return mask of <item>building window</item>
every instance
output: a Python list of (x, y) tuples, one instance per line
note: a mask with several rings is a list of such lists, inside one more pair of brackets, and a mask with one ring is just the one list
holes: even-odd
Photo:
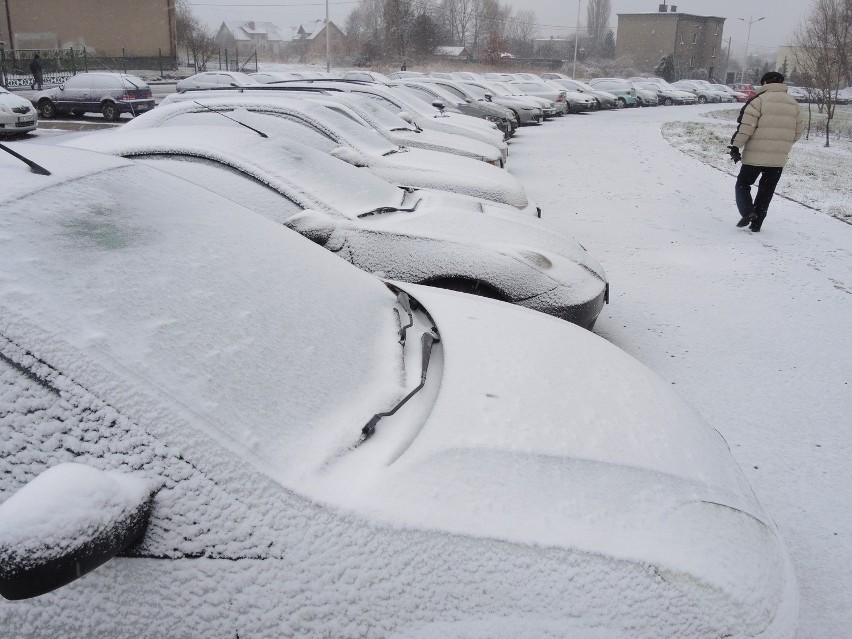
[(690, 69), (696, 68), (695, 67), (695, 57), (693, 56), (691, 57), (690, 58)]
[(712, 52), (711, 58), (716, 56), (716, 46), (714, 45)]
[(698, 34), (694, 34), (693, 37), (693, 44), (697, 44), (698, 40)]
[(684, 44), (684, 38), (683, 34), (680, 34), (680, 44)]

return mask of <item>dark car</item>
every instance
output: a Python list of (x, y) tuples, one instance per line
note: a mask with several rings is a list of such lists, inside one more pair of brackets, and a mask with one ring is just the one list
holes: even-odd
[(92, 72), (78, 74), (70, 78), (62, 85), (35, 93), (31, 98), (31, 102), (38, 110), (42, 117), (48, 119), (65, 114), (81, 115), (93, 112), (101, 113), (107, 121), (117, 121), (123, 113), (130, 113), (134, 116), (154, 108), (155, 104), (150, 87), (139, 77), (122, 73)]

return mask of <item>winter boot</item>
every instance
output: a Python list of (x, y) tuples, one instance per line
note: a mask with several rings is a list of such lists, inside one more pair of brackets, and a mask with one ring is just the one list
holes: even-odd
[(756, 217), (753, 213), (743, 217), (742, 216), (740, 221), (737, 222), (736, 226), (739, 228), (745, 227), (751, 223), (753, 225)]

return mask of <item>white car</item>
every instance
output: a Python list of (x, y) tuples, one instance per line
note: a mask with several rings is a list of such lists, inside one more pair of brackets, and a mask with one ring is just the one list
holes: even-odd
[(179, 80), (176, 85), (176, 91), (180, 93), (191, 90), (204, 89), (210, 89), (232, 87), (246, 87), (255, 86), (261, 83), (245, 73), (232, 71), (204, 71), (196, 74), (184, 79)]
[(29, 100), (14, 94), (0, 86), (0, 137), (24, 134), (36, 129), (38, 124), (37, 111)]
[[(239, 201), (251, 209), (297, 231), (363, 269), (394, 279), (479, 294), (547, 313), (591, 329), (609, 296), (609, 285), (602, 266), (575, 241), (537, 219), (520, 217), (516, 210), (478, 199), (395, 187), (372, 175), (284, 137), (266, 138), (240, 127), (200, 126), (175, 126), (77, 137), (69, 145), (123, 156), (152, 157), (167, 171)], [(177, 159), (166, 164), (161, 156)], [(215, 162), (217, 170), (210, 172), (210, 164)]]
[[(564, 322), (504, 304), (416, 285), (384, 283), (231, 200), (134, 161), (59, 147), (17, 143), (16, 149), (54, 174), (41, 176), (8, 155), (0, 158), (1, 236), (0, 289), (0, 387), (3, 401), (0, 500), (23, 496), (32, 479), (71, 460), (124, 478), (154, 494), (142, 541), (80, 578), (42, 597), (0, 603), (1, 625), (19, 636), (140, 637), (522, 637), (795, 637), (798, 594), (790, 563), (771, 517), (764, 512), (722, 439), (657, 376), (605, 340)], [(31, 500), (27, 513), (4, 507), (0, 531), (3, 577), (14, 584), (29, 577), (6, 569), (53, 559), (62, 566), (81, 566), (74, 532), (110, 525), (102, 510), (81, 499), (51, 513), (48, 501)], [(49, 527), (61, 513), (76, 517), (71, 529)], [(26, 548), (11, 544), (25, 530)], [(64, 486), (71, 494), (91, 484)]]
[(512, 207), (526, 215), (541, 216), (538, 207), (529, 198), (517, 178), (505, 171), (474, 159), (437, 151), (395, 146), (363, 121), (354, 119), (331, 103), (310, 99), (296, 99), (240, 94), (171, 103), (133, 121), (126, 130), (168, 126), (212, 125), (216, 126), (248, 124), (273, 137), (291, 139), (360, 167), (365, 167), (377, 176), (397, 186), (436, 189), (472, 196)]

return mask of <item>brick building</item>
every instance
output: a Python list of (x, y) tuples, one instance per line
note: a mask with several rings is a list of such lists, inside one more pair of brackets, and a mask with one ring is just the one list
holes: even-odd
[(161, 54), (174, 59), (176, 55), (174, 0), (65, 0), (61, 2), (54, 0), (0, 0), (0, 40), (4, 41), (6, 49), (33, 50), (49, 50), (85, 47), (91, 55), (109, 57), (121, 57), (123, 52), (135, 58), (156, 58)]
[(724, 77), (726, 60), (722, 49), (724, 18), (701, 16), (676, 12), (678, 7), (661, 4), (657, 13), (642, 13), (618, 14), (618, 35), (616, 45), (616, 56), (630, 56), (642, 71), (652, 72), (664, 56), (672, 55), (674, 59), (676, 79), (701, 76), (713, 78)]
[[(324, 56), (326, 51), (326, 29), (325, 20), (317, 20), (307, 25), (301, 25), (293, 32), (291, 40), (291, 52), (305, 56), (309, 55)], [(328, 25), (329, 30), (328, 35), (330, 52), (334, 55), (345, 54), (348, 48), (348, 41), (346, 36), (332, 20)]]

